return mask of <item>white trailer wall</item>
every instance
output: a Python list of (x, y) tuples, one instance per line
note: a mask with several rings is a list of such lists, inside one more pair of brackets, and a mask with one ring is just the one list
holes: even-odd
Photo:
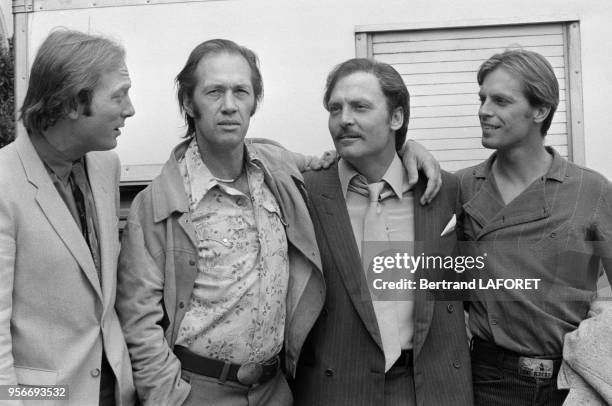
[(83, 3), (78, 0), (35, 0), (32, 14), (28, 13), (28, 63), (32, 62), (37, 46), (53, 27), (62, 26), (109, 35), (124, 44), (128, 52), (127, 62), (133, 81), (132, 97), (137, 115), (128, 120), (117, 149), (126, 168), (135, 165), (162, 163), (185, 130), (176, 105), (173, 79), (184, 63), (191, 49), (200, 42), (215, 37), (229, 38), (256, 51), (261, 61), (265, 92), (264, 102), (252, 121), (249, 135), (275, 139), (291, 149), (314, 154), (333, 147), (327, 129), (327, 115), (321, 104), (322, 90), (327, 73), (336, 64), (355, 55), (355, 31), (358, 26), (398, 26), (424, 29), (429, 28), (565, 21), (580, 21), (580, 52), (582, 63), (582, 86), (585, 164), (612, 178), (612, 161), (609, 157), (610, 136), (608, 117), (612, 111), (612, 47), (607, 43), (612, 36), (612, 2), (605, 0), (580, 1), (576, 0), (465, 0), (460, 2), (451, 0), (338, 0), (334, 1), (296, 0), (226, 0), (126, 6), (81, 8), (46, 11), (45, 3), (66, 6)]

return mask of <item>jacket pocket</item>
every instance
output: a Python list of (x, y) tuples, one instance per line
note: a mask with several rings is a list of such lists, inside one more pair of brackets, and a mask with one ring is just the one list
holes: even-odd
[(46, 370), (31, 368), (27, 367), (15, 366), (15, 370), (18, 382), (18, 384), (22, 385), (41, 386), (51, 386), (57, 384), (57, 375), (58, 375), (56, 371)]

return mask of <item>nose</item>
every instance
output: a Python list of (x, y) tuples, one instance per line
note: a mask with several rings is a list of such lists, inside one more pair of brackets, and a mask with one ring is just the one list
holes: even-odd
[(350, 108), (343, 108), (341, 112), (340, 121), (341, 125), (344, 127), (354, 124), (354, 117)]
[(486, 98), (485, 100), (481, 102), (478, 112), (479, 117), (487, 117), (491, 116), (490, 105), (490, 104)]
[(222, 112), (225, 114), (231, 114), (237, 111), (237, 107), (234, 96), (231, 90), (229, 90), (224, 93), (223, 99)]
[(126, 99), (126, 104), (123, 112), (123, 116), (127, 118), (132, 116), (135, 114), (135, 110), (129, 96), (127, 96)]

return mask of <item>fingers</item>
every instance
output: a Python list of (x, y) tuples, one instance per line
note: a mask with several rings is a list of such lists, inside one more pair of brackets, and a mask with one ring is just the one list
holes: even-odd
[(423, 165), (422, 169), (424, 173), (428, 180), (426, 189), (421, 198), (419, 202), (423, 205), (429, 204), (433, 200), (440, 190), (442, 185), (441, 169), (439, 163), (435, 160), (427, 160)]
[(328, 150), (323, 154), (321, 158), (321, 162), (322, 168), (326, 169), (330, 167), (338, 158), (338, 153), (334, 150)]
[(311, 170), (320, 170), (322, 166), (322, 159), (314, 156), (310, 156), (309, 159), (308, 169)]

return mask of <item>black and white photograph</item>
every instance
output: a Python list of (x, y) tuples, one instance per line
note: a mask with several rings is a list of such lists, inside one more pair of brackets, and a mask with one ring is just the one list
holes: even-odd
[(612, 133), (609, 122), (612, 111), (612, 5), (609, 0), (336, 0), (0, 0), (0, 406), (612, 406)]

